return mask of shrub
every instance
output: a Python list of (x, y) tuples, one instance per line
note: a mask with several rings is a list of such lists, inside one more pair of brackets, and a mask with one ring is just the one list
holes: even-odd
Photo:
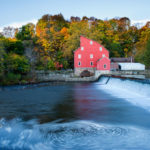
[(55, 70), (56, 69), (55, 66), (54, 62), (51, 60), (49, 60), (47, 64), (47, 69), (50, 70)]
[(13, 40), (7, 39), (5, 40), (4, 41), (4, 46), (7, 52), (8, 53), (12, 52), (13, 53), (20, 54), (18, 55), (23, 55), (24, 53), (24, 47), (22, 42), (18, 40)]
[(5, 65), (7, 72), (12, 72), (18, 74), (25, 74), (29, 72), (30, 70), (30, 66), (28, 61), (25, 56), (21, 56), (16, 54), (8, 54), (6, 57), (5, 61)]
[(2, 80), (1, 84), (6, 85), (14, 84), (19, 83), (19, 82), (21, 79), (21, 75), (19, 74), (10, 73), (6, 74), (4, 79)]

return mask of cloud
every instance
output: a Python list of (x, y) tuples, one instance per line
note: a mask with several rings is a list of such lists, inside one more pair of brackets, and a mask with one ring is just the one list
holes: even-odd
[(144, 20), (131, 20), (131, 25), (136, 26), (139, 28), (140, 28), (145, 25), (146, 25), (147, 22), (150, 21), (150, 19), (146, 19)]
[(4, 27), (8, 27), (8, 26), (16, 28), (18, 28), (28, 23), (31, 23), (36, 24), (38, 20), (34, 19), (32, 20), (30, 20), (22, 22), (16, 22), (9, 24), (4, 25), (0, 27), (0, 32), (2, 32)]

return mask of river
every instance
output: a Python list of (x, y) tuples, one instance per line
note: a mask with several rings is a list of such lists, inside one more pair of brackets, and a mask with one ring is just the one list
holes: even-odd
[(58, 83), (56, 82), (39, 84), (22, 86), (9, 86), (0, 88), (0, 150), (128, 150), (126, 149), (135, 150), (150, 150), (150, 85), (149, 80), (134, 80), (104, 77), (102, 77), (98, 82), (90, 83)]

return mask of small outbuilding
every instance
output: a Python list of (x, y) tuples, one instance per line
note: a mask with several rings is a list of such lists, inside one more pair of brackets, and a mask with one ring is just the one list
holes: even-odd
[(113, 71), (118, 71), (119, 69), (119, 64), (117, 63), (111, 63), (110, 66), (110, 70)]
[(98, 59), (97, 63), (96, 70), (110, 70), (110, 59), (106, 57), (101, 57), (103, 58)]
[(119, 67), (119, 70), (145, 70), (145, 65), (140, 63), (118, 63)]
[(126, 70), (137, 70), (135, 71), (141, 70), (145, 70), (145, 65), (140, 63), (136, 63), (134, 62), (134, 58), (133, 57), (130, 57), (126, 58), (111, 58), (111, 71)]

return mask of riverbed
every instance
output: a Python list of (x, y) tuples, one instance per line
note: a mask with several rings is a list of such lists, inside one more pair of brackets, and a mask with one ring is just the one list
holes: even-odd
[(136, 80), (124, 79), (109, 77), (102, 77), (99, 81), (91, 83), (71, 83), (57, 82), (20, 86), (6, 86), (0, 88), (0, 150), (76, 150), (125, 150), (129, 149), (136, 150), (150, 150), (150, 145), (149, 143), (150, 137), (150, 85), (149, 80)]

